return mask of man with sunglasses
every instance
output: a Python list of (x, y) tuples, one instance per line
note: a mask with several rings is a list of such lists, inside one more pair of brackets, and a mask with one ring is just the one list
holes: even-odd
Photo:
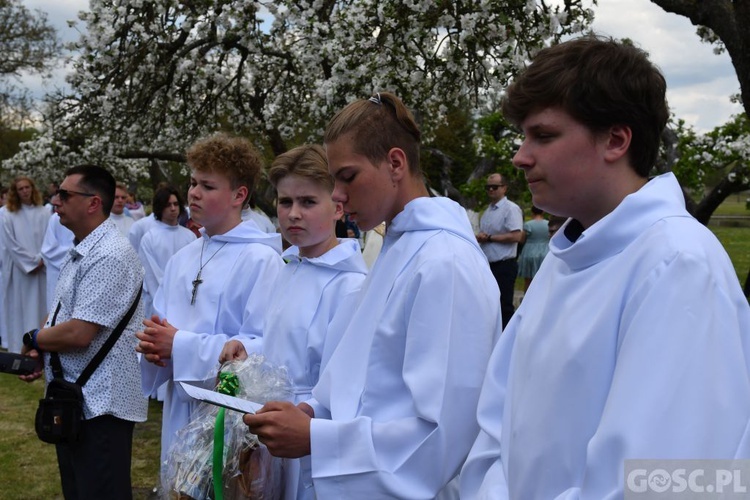
[[(102, 167), (91, 165), (82, 165), (70, 168), (52, 200), (62, 224), (73, 233), (75, 245), (62, 265), (54, 296), (53, 307), (43, 328), (30, 331), (24, 335), (22, 352), (39, 359), (38, 371), (19, 378), (30, 382), (44, 375), (49, 382), (53, 377), (51, 353), (58, 353), (63, 378), (75, 382), (137, 298), (143, 280), (144, 272), (137, 255), (126, 238), (122, 236), (109, 216), (115, 194), (115, 179)], [(132, 441), (135, 422), (146, 421), (147, 399), (142, 395), (135, 334), (140, 327), (143, 316), (143, 306), (140, 300), (133, 315), (117, 340), (82, 388), (84, 403), (81, 436), (77, 442), (55, 444), (64, 499), (132, 499), (131, 469)]]
[(482, 215), (480, 221), (480, 231), (476, 236), (477, 240), (488, 259), (492, 273), (499, 285), (503, 327), (507, 325), (515, 310), (513, 303), (515, 281), (518, 273), (517, 254), (517, 244), (523, 240), (523, 215), (519, 206), (506, 198), (507, 184), (501, 173), (493, 173), (488, 176), (487, 183), (485, 187), (490, 203)]

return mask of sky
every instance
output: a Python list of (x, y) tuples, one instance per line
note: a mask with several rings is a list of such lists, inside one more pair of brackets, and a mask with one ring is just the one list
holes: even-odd
[[(700, 132), (705, 132), (726, 122), (734, 114), (742, 112), (741, 106), (730, 101), (731, 96), (739, 93), (739, 84), (733, 67), (727, 54), (715, 55), (713, 47), (700, 41), (695, 28), (687, 18), (666, 12), (648, 0), (599, 0), (599, 5), (594, 9), (595, 19), (592, 27), (599, 34), (631, 39), (635, 44), (650, 54), (652, 60), (664, 73), (668, 87), (668, 102), (676, 117), (680, 118)], [(46, 11), (50, 22), (57, 28), (61, 38), (69, 42), (78, 38), (78, 32), (68, 26), (67, 21), (77, 19), (77, 11), (88, 8), (88, 0), (23, 0), (29, 8)], [(38, 95), (42, 93), (38, 79), (28, 78), (26, 82)], [(63, 81), (64, 73), (63, 69), (56, 72), (58, 86)]]
[(739, 83), (728, 54), (715, 55), (713, 46), (702, 42), (696, 33), (696, 27), (685, 17), (666, 12), (648, 0), (599, 0), (599, 4), (595, 9), (595, 18), (592, 28), (599, 34), (632, 39), (637, 46), (649, 53), (652, 61), (661, 69), (667, 82), (667, 100), (676, 117), (681, 118), (702, 133), (728, 121), (731, 115), (741, 113), (743, 107), (730, 101), (730, 97), (740, 92)]

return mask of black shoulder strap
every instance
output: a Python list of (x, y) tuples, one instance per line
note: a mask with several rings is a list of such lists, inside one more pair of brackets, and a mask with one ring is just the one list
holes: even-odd
[[(82, 387), (86, 383), (93, 373), (98, 367), (119, 338), (132, 317), (140, 300), (142, 292), (142, 286), (141, 286), (135, 299), (130, 308), (112, 332), (103, 345), (84, 369), (75, 383)], [(63, 378), (61, 363), (57, 352), (51, 352), (51, 364), (54, 378)], [(52, 325), (53, 326), (60, 308), (60, 303), (58, 306), (53, 317)]]
[[(50, 355), (50, 362), (54, 378), (64, 378), (63, 375), (61, 363), (57, 352), (52, 352)], [(51, 322), (51, 326), (54, 326), (56, 322), (56, 319), (61, 307), (61, 301), (59, 301), (55, 311)]]

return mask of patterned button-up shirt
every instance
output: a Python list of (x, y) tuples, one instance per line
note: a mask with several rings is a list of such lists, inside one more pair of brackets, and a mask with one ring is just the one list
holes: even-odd
[[(480, 220), (480, 231), (484, 232), (491, 235), (506, 233), (523, 229), (523, 215), (520, 207), (505, 197), (504, 197), (496, 203), (490, 205), (484, 212)], [(489, 262), (494, 262), (516, 257), (517, 249), (517, 243), (508, 243), (489, 242), (479, 244), (487, 257)]]
[[(62, 266), (51, 311), (45, 326), (51, 326), (55, 307), (61, 305), (54, 324), (59, 324), (70, 319), (76, 319), (100, 325), (101, 329), (88, 347), (59, 353), (65, 379), (74, 382), (131, 306), (143, 281), (143, 270), (137, 255), (126, 238), (122, 236), (111, 220), (106, 220), (72, 249)], [(147, 399), (142, 395), (140, 369), (135, 349), (137, 342), (135, 332), (142, 328), (143, 305), (139, 304), (123, 333), (83, 388), (84, 400), (84, 417), (88, 419), (107, 414), (126, 420), (138, 422), (146, 419)], [(45, 356), (46, 377), (49, 381), (53, 377), (48, 352)]]

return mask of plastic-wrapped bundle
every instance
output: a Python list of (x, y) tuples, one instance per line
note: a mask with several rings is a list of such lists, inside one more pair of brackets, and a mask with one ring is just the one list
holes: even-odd
[[(283, 492), (282, 460), (271, 456), (268, 451), (248, 429), (242, 421), (242, 413), (226, 410), (224, 424), (223, 468), (221, 493), (224, 499), (246, 499), (261, 500), (282, 498)], [(214, 452), (214, 434), (219, 413), (223, 409), (207, 403), (201, 403), (188, 425), (178, 432), (178, 438), (170, 449), (162, 491), (166, 492), (165, 498), (185, 500), (215, 499), (213, 474)], [(262, 355), (252, 354), (246, 360), (228, 362), (221, 366), (219, 373), (236, 375), (238, 386), (235, 396), (261, 403), (272, 401), (291, 400), (293, 396), (292, 386), (285, 368), (273, 366), (266, 362)]]

